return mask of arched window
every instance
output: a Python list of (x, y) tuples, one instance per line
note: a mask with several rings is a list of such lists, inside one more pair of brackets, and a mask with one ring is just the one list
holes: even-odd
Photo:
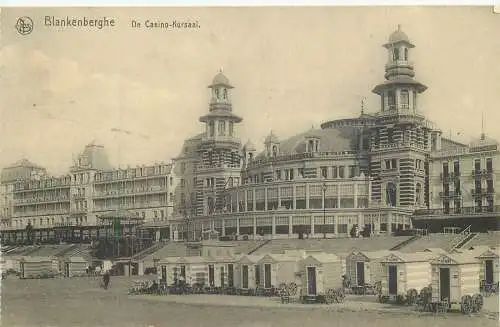
[(399, 48), (394, 48), (393, 51), (393, 60), (395, 61), (399, 60)]
[(314, 150), (314, 142), (313, 140), (309, 140), (308, 145), (308, 152), (313, 152)]
[(409, 91), (407, 90), (401, 90), (400, 95), (401, 108), (409, 109)]
[(224, 88), (223, 91), (223, 99), (227, 99), (228, 97), (228, 92), (226, 88)]
[(214, 137), (215, 133), (215, 123), (212, 121), (210, 121), (209, 124), (209, 133), (210, 137)]
[(393, 90), (389, 90), (387, 94), (388, 102), (388, 109), (390, 110), (395, 109), (396, 103), (396, 99), (395, 92)]
[(272, 148), (272, 152), (274, 158), (275, 157), (277, 156), (277, 147), (275, 144)]
[(217, 99), (220, 99), (220, 95), (221, 97), (220, 93), (220, 89), (218, 88), (215, 89), (215, 94)]
[(416, 201), (415, 201), (417, 205), (421, 204), (421, 197), (422, 187), (420, 183), (417, 183), (416, 186), (416, 191), (415, 193), (416, 197)]
[(397, 205), (397, 189), (395, 184), (391, 182), (387, 184), (386, 195), (386, 202), (389, 206), (393, 207)]

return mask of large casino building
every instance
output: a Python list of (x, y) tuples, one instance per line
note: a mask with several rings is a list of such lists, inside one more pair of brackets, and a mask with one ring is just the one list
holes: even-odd
[[(463, 228), (470, 226), (479, 231), (498, 228), (496, 193), (499, 153), (498, 143), (482, 134), (470, 144), (463, 144), (447, 138), (423, 114), (429, 108), (421, 108), (419, 98), (424, 96), (427, 87), (416, 79), (411, 57), (415, 47), (399, 26), (383, 46), (387, 54), (384, 78), (372, 90), (380, 99), (378, 108), (362, 109), (357, 117), (323, 122), (320, 129), (311, 129), (284, 139), (272, 132), (266, 138), (261, 152), (250, 140), (243, 145), (238, 136), (238, 128), (243, 119), (234, 112), (231, 97), (234, 88), (226, 76), (220, 71), (209, 86), (210, 94), (208, 112), (198, 120), (205, 126), (203, 132), (185, 141), (180, 154), (171, 164), (121, 170), (111, 169), (107, 163), (101, 167), (74, 167), (67, 177), (43, 184), (34, 180), (34, 174), (8, 179), (4, 170), (3, 179), (11, 181), (2, 185), (2, 233), (23, 231), (28, 220), (35, 222), (35, 228), (49, 228), (54, 224), (74, 221), (86, 225), (94, 224), (97, 213), (118, 209), (131, 210), (151, 228), (161, 229), (163, 238), (178, 239), (197, 239), (208, 233), (226, 237), (253, 238), (257, 237), (288, 238), (306, 237), (313, 238), (348, 236), (356, 226), (375, 235), (418, 228), (434, 232), (453, 226)], [(58, 212), (54, 223), (55, 214), (39, 217), (38, 210), (50, 208)], [(45, 194), (40, 205), (30, 194)], [(42, 169), (34, 165), (30, 169), (35, 172)]]

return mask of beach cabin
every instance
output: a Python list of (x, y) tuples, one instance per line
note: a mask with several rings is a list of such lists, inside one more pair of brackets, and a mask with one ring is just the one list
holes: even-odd
[(186, 274), (185, 268), (181, 271), (181, 266), (178, 262), (182, 257), (167, 257), (160, 260), (158, 264), (159, 268), (159, 274), (161, 274), (161, 279), (168, 285), (174, 285), (179, 279), (182, 274), (185, 280)]
[(178, 270), (183, 277), (187, 284), (192, 285), (209, 286), (208, 271), (209, 264), (215, 263), (214, 259), (210, 257), (206, 256), (192, 256), (188, 257), (181, 257), (176, 261)]
[(211, 279), (209, 285), (223, 288), (228, 287), (230, 288), (235, 287), (235, 277), (238, 276), (239, 271), (237, 268), (237, 263), (240, 257), (231, 255), (222, 255), (220, 256), (212, 256), (213, 262), (208, 266), (209, 272), (209, 276)]
[(237, 262), (241, 276), (236, 283), (236, 287), (244, 292), (246, 291), (255, 289), (259, 285), (260, 279), (260, 268), (258, 264), (259, 260), (261, 260), (263, 256), (261, 255), (243, 255)]
[(499, 266), (500, 248), (491, 248), (482, 252), (477, 258), (480, 263), (480, 280), (486, 285), (493, 285), (499, 282), (499, 272), (500, 274)]
[(85, 276), (87, 273), (87, 269), (89, 265), (88, 261), (85, 258), (81, 257), (68, 257), (63, 260), (63, 275), (66, 277), (74, 277)]
[(432, 303), (435, 303), (462, 304), (462, 310), (465, 314), (472, 311), (466, 311), (473, 305), (466, 302), (472, 301), (472, 297), (476, 296), (479, 292), (480, 286), (480, 277), (481, 265), (473, 251), (465, 251), (461, 253), (453, 253), (443, 254), (435, 258), (430, 261), (431, 269)]
[(405, 253), (395, 251), (381, 259), (382, 266), (381, 293), (383, 300), (396, 300), (398, 296), (410, 296), (414, 299), (423, 288), (428, 286), (431, 282), (431, 268), (430, 261), (441, 254), (429, 251), (425, 252)]
[(382, 280), (383, 270), (381, 260), (392, 252), (388, 251), (365, 251), (353, 250), (346, 258), (346, 274), (350, 281), (353, 287), (358, 287), (368, 285), (372, 285)]
[(266, 254), (257, 262), (260, 270), (259, 275), (260, 276), (259, 280), (258, 287), (267, 290), (277, 287), (281, 283), (297, 282), (298, 262), (300, 260), (297, 255), (289, 254)]
[(48, 257), (23, 257), (19, 260), (19, 264), (20, 278), (22, 279), (35, 278), (48, 277), (55, 274), (55, 271), (53, 267), (53, 262), (52, 258)]
[(301, 282), (301, 296), (314, 297), (318, 295), (323, 295), (330, 289), (342, 289), (342, 263), (340, 258), (334, 254), (324, 253), (312, 253), (299, 262)]

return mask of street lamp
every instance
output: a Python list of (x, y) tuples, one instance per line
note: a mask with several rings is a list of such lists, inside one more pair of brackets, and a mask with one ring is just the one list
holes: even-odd
[(323, 182), (322, 188), (323, 194), (323, 238), (326, 239), (326, 191), (327, 187), (326, 182)]

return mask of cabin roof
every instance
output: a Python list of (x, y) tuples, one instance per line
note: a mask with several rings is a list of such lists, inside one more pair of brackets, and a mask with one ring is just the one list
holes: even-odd
[(471, 251), (469, 252), (449, 253), (443, 254), (438, 257), (431, 260), (432, 265), (433, 264), (449, 264), (454, 265), (469, 264), (478, 263), (478, 261), (475, 254)]
[(440, 253), (428, 252), (423, 252), (407, 253), (396, 251), (392, 251), (389, 255), (385, 256), (382, 260), (384, 262), (399, 262), (403, 263), (418, 262), (428, 262), (432, 259), (436, 257)]
[(287, 254), (267, 254), (263, 256), (258, 262), (272, 260), (270, 261), (278, 262), (282, 262), (297, 261), (297, 258), (293, 256), (291, 256)]
[(429, 248), (424, 249), (424, 252), (429, 252), (438, 253), (442, 254), (440, 253), (446, 253), (447, 251), (441, 248), (433, 247)]
[(19, 259), (25, 262), (52, 262), (53, 258), (52, 257), (40, 256), (24, 256)]
[(337, 262), (339, 259), (339, 257), (337, 255), (329, 253), (312, 253), (302, 260), (314, 260), (318, 262), (323, 263)]
[(499, 258), (500, 256), (500, 248), (488, 248), (479, 255), (476, 257), (481, 258)]
[(242, 255), (239, 260), (242, 262), (246, 261), (249, 262), (256, 263), (260, 261), (263, 257), (262, 255)]
[(369, 260), (378, 259), (380, 259), (392, 253), (393, 252), (388, 250), (372, 251), (364, 251), (354, 250), (348, 255), (357, 255), (359, 254), (365, 257)]

